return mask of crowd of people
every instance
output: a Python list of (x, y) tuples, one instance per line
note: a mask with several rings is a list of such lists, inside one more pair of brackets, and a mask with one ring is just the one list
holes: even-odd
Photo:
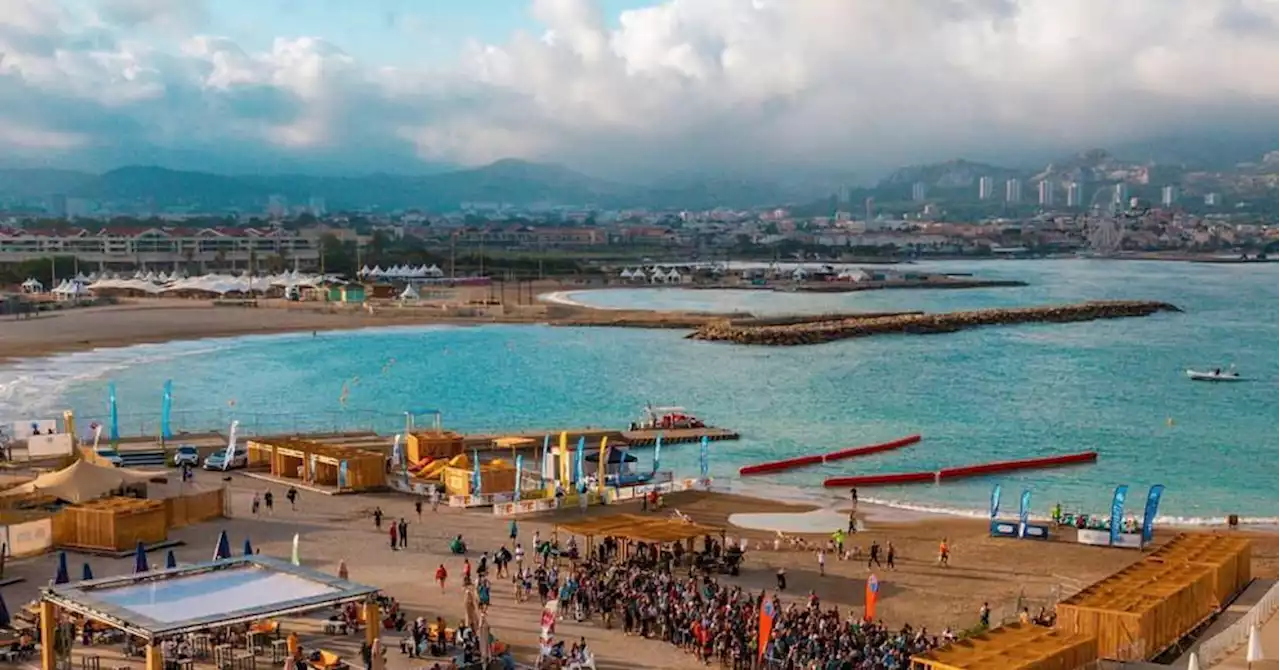
[[(909, 668), (910, 658), (953, 638), (948, 630), (942, 637), (908, 626), (894, 630), (880, 623), (863, 621), (857, 612), (841, 613), (837, 607), (824, 607), (812, 592), (805, 604), (783, 604), (776, 596), (748, 593), (738, 586), (723, 586), (712, 573), (698, 569), (697, 556), (676, 557), (676, 552), (642, 544), (629, 561), (616, 561), (618, 545), (607, 538), (593, 555), (562, 570), (552, 564), (521, 568), (516, 579), (529, 569), (543, 599), (558, 596), (561, 614), (576, 620), (596, 619), (607, 629), (620, 625), (625, 633), (671, 643), (703, 661), (737, 669), (752, 667), (760, 648), (760, 620), (763, 598), (770, 598), (775, 615), (763, 659), (772, 669), (811, 668), (859, 670), (892, 670)], [(717, 542), (705, 537), (703, 554), (717, 553)]]

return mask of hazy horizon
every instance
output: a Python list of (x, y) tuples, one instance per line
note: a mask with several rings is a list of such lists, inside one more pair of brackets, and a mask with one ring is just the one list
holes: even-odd
[(371, 0), (356, 4), (325, 0), (0, 0), (0, 151), (9, 167), (48, 167), (99, 172), (133, 164), (228, 174), (421, 174), (510, 158), (557, 164), (613, 180), (646, 181), (668, 174), (781, 178), (791, 172), (856, 174), (869, 181), (903, 165), (963, 158), (1007, 164), (1164, 137), (1264, 136), (1276, 134), (1280, 3), (1275, 0), (1134, 0), (1127, 2), (1028, 0), (805, 0), (550, 0), (431, 4), (400, 0)]

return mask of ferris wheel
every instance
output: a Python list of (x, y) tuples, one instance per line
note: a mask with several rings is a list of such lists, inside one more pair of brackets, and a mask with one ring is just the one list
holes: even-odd
[(1091, 251), (1099, 255), (1112, 255), (1119, 251), (1124, 241), (1125, 231), (1123, 223), (1119, 217), (1109, 214), (1099, 214), (1088, 218), (1086, 222), (1086, 235)]

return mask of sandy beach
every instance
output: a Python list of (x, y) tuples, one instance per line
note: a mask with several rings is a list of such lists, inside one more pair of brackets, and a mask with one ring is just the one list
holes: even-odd
[[(410, 615), (457, 620), (463, 615), (460, 579), (453, 579), (443, 594), (432, 582), (432, 572), (443, 562), (454, 576), (461, 573), (461, 559), (448, 553), (447, 540), (461, 532), (472, 548), (473, 563), (483, 550), (494, 551), (506, 542), (507, 521), (494, 518), (488, 510), (465, 511), (444, 508), (417, 519), (410, 496), (385, 494), (331, 497), (303, 491), (296, 511), (287, 508), (281, 487), (236, 474), (227, 483), (232, 493), (232, 518), (173, 532), (188, 543), (176, 551), (181, 562), (208, 561), (218, 532), (225, 528), (237, 548), (247, 536), (265, 554), (288, 557), (292, 535), (299, 533), (305, 564), (332, 573), (346, 559), (352, 579), (378, 587), (402, 602)], [(1069, 530), (1055, 541), (1037, 542), (990, 538), (985, 520), (908, 512), (863, 504), (858, 513), (866, 528), (849, 542), (864, 552), (872, 542), (895, 545), (897, 569), (874, 569), (881, 584), (879, 616), (892, 625), (909, 624), (935, 631), (973, 627), (983, 602), (991, 605), (994, 621), (1015, 619), (1023, 606), (1033, 613), (1141, 557), (1139, 553), (1076, 545)], [(501, 316), (459, 317), (441, 309), (328, 310), (315, 305), (267, 301), (259, 308), (213, 307), (206, 301), (156, 299), (112, 306), (67, 310), (30, 319), (0, 321), (0, 360), (148, 342), (284, 332), (424, 324), (518, 322), (610, 324), (621, 318), (652, 319), (651, 326), (678, 322), (684, 315), (600, 311), (553, 303), (511, 303)], [(721, 493), (685, 493), (671, 496), (667, 503), (701, 523), (727, 528), (729, 537), (747, 537), (750, 547), (741, 576), (723, 579), (752, 591), (773, 590), (776, 571), (785, 568), (790, 582), (784, 599), (802, 599), (811, 591), (827, 603), (860, 612), (868, 569), (865, 561), (827, 559), (826, 576), (819, 576), (815, 551), (784, 546), (775, 552), (772, 532), (731, 528), (730, 515), (812, 511), (816, 508)], [(586, 638), (601, 668), (702, 668), (692, 657), (668, 645), (604, 629), (596, 622), (576, 623), (566, 619), (556, 631), (559, 639)], [(515, 603), (508, 582), (495, 583), (490, 621), (496, 635), (513, 646), (519, 660), (536, 657), (538, 610), (536, 603)], [(5, 576), (25, 576), (26, 581), (5, 588), (4, 595), (12, 609), (33, 598), (54, 572), (55, 555), (12, 561)], [(379, 506), (390, 517), (410, 520), (409, 551), (391, 552), (383, 531), (375, 530), (371, 514)], [(1256, 533), (1254, 576), (1277, 577), (1277, 536), (1273, 533)], [(535, 530), (547, 538), (554, 530), (555, 516), (520, 520), (520, 538), (529, 548)], [(270, 488), (281, 501), (272, 515), (255, 516), (249, 511), (252, 495)], [(131, 559), (88, 558), (98, 576), (130, 572)], [(353, 656), (360, 639), (322, 640), (321, 645)], [(936, 563), (938, 543), (945, 538), (953, 554), (949, 568)], [(393, 668), (424, 667), (392, 651), (388, 657)], [(534, 288), (534, 294), (585, 287), (551, 282)], [(639, 511), (634, 505), (589, 510), (589, 515)], [(200, 473), (203, 485), (220, 486), (222, 474)], [(462, 297), (482, 302), (489, 290), (476, 287)], [(318, 633), (318, 622), (287, 623)], [(1166, 541), (1176, 530), (1159, 529), (1156, 541)], [(826, 534), (805, 536), (814, 543), (825, 542)], [(85, 557), (72, 555), (73, 571)], [(578, 510), (561, 514), (578, 518)]]
[[(296, 511), (288, 508), (281, 487), (241, 475), (230, 476), (232, 518), (173, 532), (188, 544), (176, 550), (180, 562), (208, 561), (219, 531), (226, 528), (235, 548), (248, 537), (262, 553), (287, 558), (294, 532), (301, 535), (301, 557), (307, 566), (333, 573), (345, 558), (353, 580), (379, 587), (402, 602), (409, 615), (457, 621), (463, 614), (460, 580), (462, 560), (448, 552), (447, 540), (462, 533), (470, 546), (473, 564), (483, 550), (495, 550), (507, 541), (507, 521), (494, 518), (488, 510), (425, 509), (421, 520), (414, 512), (412, 497), (393, 494), (330, 496), (302, 491)], [(980, 520), (938, 517), (903, 522), (875, 521), (850, 540), (854, 546), (893, 543), (899, 556), (897, 570), (875, 569), (881, 583), (879, 616), (892, 625), (907, 623), (937, 632), (974, 626), (981, 603), (990, 602), (994, 620), (1016, 618), (1020, 602), (1033, 613), (1052, 601), (1139, 558), (1136, 552), (1088, 547), (1066, 541), (1036, 542), (990, 538)], [(772, 550), (772, 533), (727, 529), (730, 537), (746, 536), (751, 546), (741, 576), (720, 578), (754, 591), (773, 590), (776, 569), (785, 567), (790, 580), (784, 599), (802, 599), (812, 590), (825, 602), (860, 612), (868, 570), (864, 561), (827, 560), (827, 576), (819, 576), (814, 552), (798, 549)], [(604, 630), (596, 620), (579, 624), (567, 619), (558, 624), (557, 637), (573, 641), (583, 636), (595, 652), (599, 668), (702, 668), (691, 656), (663, 643), (625, 635), (619, 630)], [(518, 660), (529, 661), (536, 655), (539, 616), (537, 602), (516, 603), (507, 581), (495, 582), (490, 620), (496, 635), (513, 646)], [(689, 493), (670, 496), (667, 503), (701, 523), (724, 526), (732, 513), (805, 511), (811, 508), (718, 493)], [(55, 571), (55, 555), (12, 561), (5, 575), (26, 577), (26, 581), (5, 588), (4, 595), (12, 609), (33, 598)], [(384, 531), (375, 529), (371, 514), (379, 506), (389, 517), (409, 520), (409, 549), (391, 552)], [(318, 638), (318, 621), (288, 621), (285, 625), (308, 633), (303, 639), (352, 656), (358, 649), (358, 637)], [(1276, 576), (1276, 536), (1259, 534), (1255, 549), (1255, 575)], [(528, 547), (536, 531), (545, 538), (554, 532), (554, 515), (519, 521), (519, 540)], [(88, 558), (97, 576), (130, 573), (133, 559)], [(256, 516), (250, 512), (252, 495), (273, 489), (278, 502), (273, 513)], [(395, 652), (399, 636), (389, 632), (392, 668), (424, 667)], [(954, 552), (950, 568), (936, 565), (936, 545), (945, 536)], [(443, 562), (453, 576), (443, 594), (432, 581), (433, 570)], [(588, 514), (639, 513), (638, 503), (590, 510)], [(220, 486), (222, 473), (198, 473), (200, 485)], [(892, 519), (892, 510), (861, 508), (876, 519)], [(72, 553), (71, 566), (77, 574), (85, 557)], [(577, 509), (560, 513), (565, 518), (581, 518)], [(1166, 540), (1171, 533), (1159, 532), (1158, 541)]]

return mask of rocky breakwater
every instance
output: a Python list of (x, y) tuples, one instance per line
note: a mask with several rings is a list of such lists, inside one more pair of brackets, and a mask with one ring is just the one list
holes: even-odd
[(1106, 319), (1148, 316), (1162, 311), (1181, 312), (1179, 308), (1169, 303), (1148, 301), (1093, 301), (1084, 303), (1018, 308), (992, 309), (932, 314), (910, 314), (832, 319), (819, 317), (806, 322), (772, 326), (756, 326), (737, 324), (723, 319), (705, 324), (689, 335), (690, 339), (760, 345), (785, 346), (822, 343), (842, 339), (887, 334), (932, 334), (952, 332), (982, 326), (1030, 323), (1066, 323)]

